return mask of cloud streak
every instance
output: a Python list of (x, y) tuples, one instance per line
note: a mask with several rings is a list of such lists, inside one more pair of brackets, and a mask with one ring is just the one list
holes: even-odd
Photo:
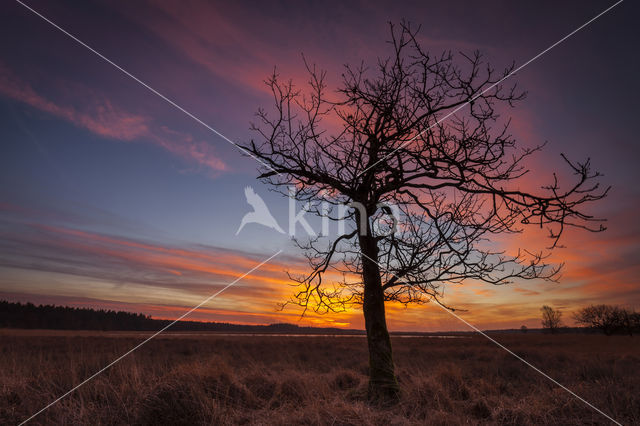
[(93, 91), (85, 90), (90, 97), (90, 102), (79, 107), (69, 104), (61, 104), (38, 92), (29, 84), (18, 77), (8, 68), (0, 62), (0, 95), (4, 96), (71, 123), (76, 126), (87, 130), (96, 135), (106, 139), (129, 142), (140, 141), (151, 143), (173, 154), (208, 170), (212, 175), (228, 170), (227, 164), (217, 155), (213, 146), (204, 141), (196, 140), (192, 135), (173, 130), (166, 126), (157, 124), (150, 116), (129, 112), (115, 105), (107, 98)]
[[(119, 237), (71, 228), (33, 223), (8, 223), (0, 221), (0, 270), (4, 271), (0, 280), (4, 293), (23, 294), (19, 300), (34, 298), (38, 300), (52, 296), (61, 304), (83, 298), (104, 302), (109, 306), (118, 303), (164, 318), (174, 318), (182, 312), (256, 265), (263, 257), (258, 254), (200, 245), (171, 245)], [(294, 309), (278, 312), (277, 305), (289, 298), (291, 289), (285, 270), (295, 274), (304, 273), (306, 264), (301, 259), (284, 256), (279, 262), (266, 264), (219, 297), (212, 306), (199, 309), (194, 319), (221, 321), (259, 323), (282, 322), (297, 322), (301, 320), (298, 310)], [(345, 326), (351, 323), (343, 319), (355, 313), (351, 312), (336, 318), (311, 315), (304, 319), (303, 323), (326, 324), (340, 323)]]
[[(54, 226), (35, 222), (9, 223), (0, 221), (0, 268), (26, 273), (25, 282), (33, 300), (51, 297), (75, 303), (82, 297), (105, 302), (106, 306), (121, 303), (122, 309), (138, 310), (161, 318), (174, 318), (184, 310), (255, 265), (261, 255), (247, 252), (228, 250), (210, 246), (160, 243), (111, 235), (64, 226)], [(603, 265), (591, 262), (584, 252), (579, 252), (561, 285), (545, 283), (519, 283), (509, 286), (490, 286), (472, 282), (463, 285), (445, 286), (448, 304), (467, 310), (463, 314), (466, 320), (485, 328), (507, 328), (522, 324), (532, 327), (538, 326), (538, 310), (542, 303), (552, 303), (570, 311), (588, 303), (605, 299), (611, 303), (638, 301), (640, 295), (631, 277), (639, 272), (636, 267), (617, 270), (616, 264), (608, 265), (613, 259), (602, 259)], [(306, 263), (300, 258), (286, 257), (260, 269), (217, 300), (215, 305), (198, 311), (194, 319), (251, 323), (298, 322), (300, 312), (294, 308), (277, 312), (277, 304), (288, 299), (293, 290), (284, 271), (299, 274), (306, 272)], [(388, 303), (390, 328), (397, 330), (465, 329), (462, 325), (431, 305), (406, 307)], [(327, 316), (310, 315), (303, 322), (309, 324), (359, 327), (363, 325), (359, 309), (355, 308), (339, 315)], [(621, 246), (619, 239), (612, 235), (612, 243), (623, 253), (632, 253), (635, 245)], [(20, 293), (22, 286), (4, 281), (2, 290)], [(21, 210), (18, 205), (7, 205), (2, 208), (11, 214)], [(629, 264), (628, 258), (619, 258), (619, 264)], [(584, 246), (588, 253), (595, 246)]]

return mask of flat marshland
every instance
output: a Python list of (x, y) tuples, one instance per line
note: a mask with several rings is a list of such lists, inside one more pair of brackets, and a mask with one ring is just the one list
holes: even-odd
[[(32, 420), (32, 424), (277, 424), (360, 425), (426, 424), (503, 424), (507, 425), (550, 424), (564, 425), (611, 424), (606, 418), (480, 335), (450, 339), (393, 337), (394, 357), (403, 394), (400, 404), (388, 408), (367, 404), (367, 349), (364, 337), (244, 336), (168, 333), (157, 337)], [(60, 332), (0, 330), (0, 424), (18, 424), (143, 340), (145, 333)], [(640, 337), (566, 334), (551, 335), (531, 334), (494, 334), (494, 338), (622, 424), (640, 424)]]

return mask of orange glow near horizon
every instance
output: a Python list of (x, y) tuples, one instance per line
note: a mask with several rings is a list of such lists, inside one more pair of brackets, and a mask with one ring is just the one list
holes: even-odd
[[(235, 233), (243, 214), (250, 210), (242, 189), (250, 185), (265, 201), (278, 224), (286, 230), (287, 200), (279, 205), (269, 186), (259, 179), (261, 165), (234, 147), (270, 138), (252, 130), (258, 109), (277, 122), (274, 95), (264, 81), (275, 74), (309, 102), (309, 67), (326, 73), (326, 99), (345, 100), (340, 88), (346, 65), (366, 68), (362, 81), (375, 82), (385, 57), (394, 57), (388, 23), (409, 19), (422, 28), (416, 36), (434, 68), (442, 52), (451, 52), (462, 73), (469, 67), (464, 57), (478, 49), (483, 55), (480, 79), (486, 66), (500, 72), (511, 65), (528, 65), (498, 85), (528, 92), (526, 98), (513, 104), (494, 101), (499, 118), (489, 124), (494, 138), (506, 122), (517, 146), (504, 157), (549, 142), (544, 149), (525, 159), (526, 174), (518, 180), (504, 182), (504, 188), (543, 192), (556, 172), (563, 189), (576, 178), (559, 153), (576, 162), (593, 157), (593, 168), (602, 174), (601, 184), (614, 189), (586, 213), (608, 219), (603, 234), (567, 228), (558, 248), (548, 252), (547, 231), (531, 224), (521, 233), (488, 236), (487, 246), (513, 254), (520, 249), (548, 253), (548, 263), (565, 265), (558, 282), (535, 280), (495, 286), (467, 279), (464, 285), (443, 283), (443, 302), (479, 328), (539, 327), (541, 306), (547, 304), (564, 311), (565, 324), (572, 325), (571, 312), (591, 303), (608, 303), (640, 309), (640, 188), (640, 168), (634, 163), (640, 152), (635, 125), (636, 56), (623, 54), (636, 47), (611, 14), (582, 31), (579, 36), (528, 62), (549, 41), (568, 33), (571, 19), (586, 18), (594, 6), (568, 7), (550, 18), (545, 7), (478, 3), (463, 15), (446, 3), (400, 2), (396, 5), (345, 3), (334, 9), (311, 2), (292, 5), (256, 2), (252, 7), (236, 2), (148, 2), (94, 2), (73, 10), (64, 2), (38, 2), (37, 9), (109, 58), (110, 64), (20, 6), (7, 1), (3, 16), (7, 34), (14, 34), (18, 43), (7, 37), (0, 63), (0, 108), (2, 112), (0, 170), (0, 298), (141, 312), (159, 318), (174, 319), (282, 248), (284, 252), (239, 281), (186, 319), (253, 324), (284, 322), (364, 329), (361, 309), (357, 305), (344, 312), (320, 315), (292, 304), (278, 310), (297, 290), (286, 274), (305, 275), (309, 269), (306, 259), (286, 236), (252, 223)], [(466, 326), (433, 303), (409, 305), (386, 303), (390, 329), (413, 331), (464, 330)], [(345, 127), (336, 111), (349, 115), (350, 102), (337, 102), (328, 113), (313, 115), (322, 124), (307, 135), (327, 139)], [(445, 101), (461, 107), (431, 109), (453, 134), (461, 131), (454, 118), (471, 118), (464, 89)], [(337, 271), (328, 270), (324, 282), (343, 279)], [(292, 102), (300, 120), (307, 116)], [(416, 114), (432, 107), (430, 100)], [(307, 151), (309, 145), (291, 138)], [(422, 143), (407, 136), (408, 143)]]
[[(32, 228), (48, 234), (42, 238), (58, 252), (80, 253), (108, 262), (122, 262), (135, 269), (146, 270), (158, 277), (158, 282), (143, 283), (139, 288), (132, 284), (128, 292), (112, 300), (109, 305), (121, 303), (125, 310), (137, 310), (161, 319), (175, 319), (212, 290), (210, 285), (201, 285), (203, 281), (224, 283), (232, 280), (260, 262), (257, 255), (225, 252), (219, 249), (200, 250), (166, 246), (63, 227), (34, 224)], [(569, 264), (565, 277), (573, 284), (564, 287), (553, 283), (521, 283), (505, 286), (494, 286), (470, 282), (463, 285), (445, 285), (446, 304), (461, 309), (460, 314), (467, 320), (485, 327), (502, 328), (518, 327), (522, 324), (536, 328), (538, 321), (538, 309), (551, 296), (561, 301), (558, 305), (566, 309), (574, 309), (586, 301), (595, 301), (614, 282), (617, 292), (633, 291), (634, 285), (625, 281), (625, 274), (615, 270), (598, 276), (609, 276), (611, 282), (597, 282), (598, 271), (589, 265), (588, 253), (606, 257), (606, 252), (598, 244), (582, 241), (582, 245), (571, 252), (567, 257), (554, 253), (553, 261), (568, 260)], [(285, 264), (275, 259), (193, 314), (187, 320), (227, 322), (241, 324), (265, 324), (279, 322), (289, 322), (305, 325), (326, 326), (348, 328), (364, 328), (359, 307), (353, 307), (344, 312), (331, 315), (318, 315), (310, 311), (301, 319), (300, 308), (293, 306), (278, 312), (277, 305), (290, 297), (294, 289), (284, 273), (285, 269), (297, 273), (305, 273), (305, 263)], [(459, 322), (440, 308), (430, 304), (405, 307), (396, 303), (387, 303), (388, 321), (391, 329), (427, 331), (438, 329), (465, 329)], [(173, 295), (174, 303), (138, 303), (134, 300), (155, 286), (164, 288), (162, 294)], [(512, 241), (513, 247), (523, 245), (536, 246), (542, 242), (539, 233), (525, 234)], [(621, 243), (613, 236), (616, 247)], [(93, 303), (101, 306), (98, 297)]]

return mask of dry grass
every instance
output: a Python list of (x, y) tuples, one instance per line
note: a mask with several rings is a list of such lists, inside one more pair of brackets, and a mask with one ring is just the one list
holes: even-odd
[[(455, 425), (460, 424), (607, 424), (606, 419), (480, 336), (460, 339), (394, 338), (395, 357), (399, 379), (403, 389), (402, 403), (392, 408), (373, 407), (366, 402), (367, 358), (365, 339), (357, 337), (161, 336), (133, 354), (35, 419), (34, 424), (285, 424), (384, 425), (418, 423)], [(17, 424), (139, 342), (143, 337), (129, 334), (118, 336), (92, 333), (0, 332), (0, 424)], [(497, 335), (500, 341), (623, 424), (640, 424), (640, 342), (639, 338), (572, 335), (529, 335)]]

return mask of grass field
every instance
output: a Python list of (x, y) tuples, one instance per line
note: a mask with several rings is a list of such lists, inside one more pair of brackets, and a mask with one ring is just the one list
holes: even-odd
[[(269, 337), (168, 334), (158, 337), (33, 420), (32, 424), (314, 424), (330, 425), (391, 424), (559, 424), (611, 424), (607, 419), (481, 336), (447, 339), (394, 337), (393, 341), (399, 381), (403, 389), (402, 403), (391, 408), (375, 407), (366, 403), (367, 367), (366, 340), (361, 337)], [(0, 330), (0, 424), (17, 424), (143, 340), (144, 334), (77, 332), (49, 332)], [(522, 335), (494, 335), (497, 340), (623, 424), (640, 424), (640, 338), (623, 336), (526, 334)]]

